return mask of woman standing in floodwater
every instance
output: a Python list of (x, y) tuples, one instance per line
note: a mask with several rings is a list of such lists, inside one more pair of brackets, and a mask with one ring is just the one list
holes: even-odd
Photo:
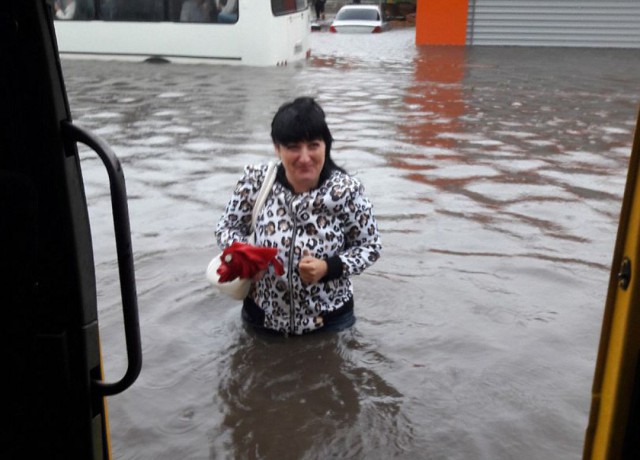
[[(359, 180), (349, 175), (332, 161), (330, 153), (333, 140), (322, 109), (312, 98), (302, 97), (281, 106), (272, 120), (271, 135), (275, 151), (281, 162), (278, 166), (276, 181), (255, 223), (256, 246), (278, 248), (278, 257), (284, 267), (284, 274), (279, 277), (271, 266), (256, 280), (243, 304), (242, 317), (245, 323), (257, 328), (298, 335), (318, 330), (342, 330), (355, 324), (353, 289), (349, 276), (359, 274), (379, 259), (381, 248), (378, 227), (369, 201)], [(251, 213), (268, 165), (247, 166), (217, 226), (216, 233), (218, 244), (225, 248), (235, 241), (245, 242), (251, 231)]]

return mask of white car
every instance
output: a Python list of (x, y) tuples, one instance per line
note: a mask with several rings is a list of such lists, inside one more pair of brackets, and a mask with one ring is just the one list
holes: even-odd
[(357, 4), (355, 5), (346, 5), (340, 8), (335, 17), (329, 29), (330, 32), (337, 33), (378, 33), (388, 29), (389, 25), (381, 9), (378, 5)]

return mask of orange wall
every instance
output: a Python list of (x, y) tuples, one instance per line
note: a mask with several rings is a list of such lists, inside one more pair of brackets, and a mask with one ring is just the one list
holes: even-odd
[(468, 0), (417, 0), (416, 25), (416, 45), (465, 45), (467, 20)]

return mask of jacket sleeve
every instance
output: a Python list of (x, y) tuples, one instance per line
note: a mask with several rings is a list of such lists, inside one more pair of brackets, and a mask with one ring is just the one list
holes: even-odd
[(247, 166), (244, 170), (244, 174), (238, 182), (232, 195), (217, 225), (215, 233), (216, 239), (219, 247), (223, 249), (230, 245), (235, 241), (240, 242), (247, 242), (248, 237), (252, 232), (252, 210), (262, 181), (265, 173), (260, 166)]
[(339, 256), (342, 262), (343, 276), (358, 275), (375, 263), (379, 259), (382, 248), (377, 223), (372, 210), (372, 205), (364, 193), (364, 187), (358, 180), (354, 179), (354, 187), (347, 201), (344, 212), (345, 249)]

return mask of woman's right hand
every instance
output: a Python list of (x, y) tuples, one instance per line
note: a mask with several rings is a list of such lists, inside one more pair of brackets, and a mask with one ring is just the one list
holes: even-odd
[(328, 269), (328, 265), (326, 261), (312, 256), (310, 254), (307, 250), (304, 250), (303, 255), (298, 267), (301, 279), (308, 284), (314, 284), (321, 280), (327, 273)]

